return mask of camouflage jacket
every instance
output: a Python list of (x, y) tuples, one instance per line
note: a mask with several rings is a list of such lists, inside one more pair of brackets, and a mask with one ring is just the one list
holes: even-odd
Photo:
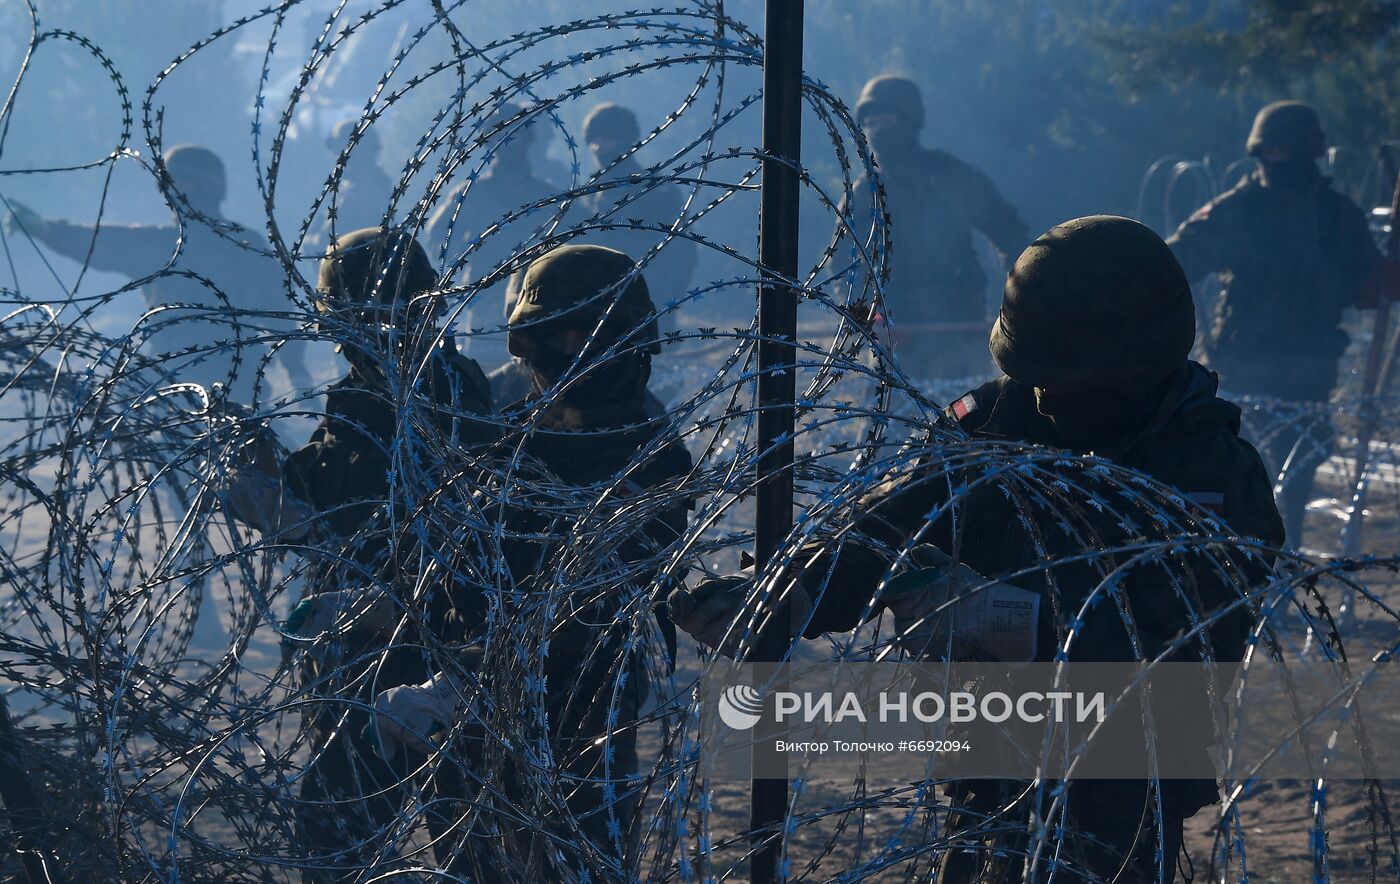
[(1335, 382), (1336, 362), (1345, 349), (1348, 338), (1340, 327), (1345, 308), (1357, 306), (1363, 283), (1377, 267), (1381, 258), (1362, 211), (1321, 176), (1313, 188), (1295, 192), (1265, 185), (1258, 170), (1192, 215), (1168, 241), (1190, 280), (1197, 280), (1212, 272), (1220, 274), (1223, 289), (1205, 342), (1210, 365), (1220, 371), (1227, 389), (1295, 399), (1325, 400)]
[[(519, 608), (506, 614), (511, 623), (534, 611), (543, 592), (550, 592), (555, 604), (547, 622), (535, 621), (528, 629), (536, 642), (546, 629), (550, 648), (542, 662), (556, 725), (564, 735), (597, 734), (604, 730), (614, 682), (624, 674), (634, 688), (641, 689), (642, 660), (651, 652), (666, 666), (675, 661), (676, 632), (668, 617), (654, 606), (670, 589), (658, 581), (669, 548), (683, 535), (692, 501), (678, 490), (694, 463), (684, 444), (669, 435), (666, 421), (650, 421), (638, 396), (601, 411), (586, 412), (530, 430), (523, 440), (525, 458), (513, 465), (513, 491), (482, 507), (488, 518), (505, 524), (507, 539), (502, 546), (511, 588), (526, 591), (511, 594)], [(633, 631), (653, 621), (661, 644), (650, 645)], [(502, 410), (507, 416), (531, 405), (528, 400)], [(649, 498), (662, 485), (669, 486), (667, 499)], [(630, 654), (623, 650), (630, 637), (635, 646)]]
[[(984, 234), (1005, 260), (1013, 260), (1029, 242), (1025, 224), (985, 173), (945, 152), (924, 149), (917, 160), (881, 171), (893, 232), (890, 278), (886, 295), (895, 319), (903, 324), (981, 321), (986, 319), (986, 276), (974, 248), (973, 230)], [(872, 218), (858, 216), (872, 204), (871, 180), (864, 176), (856, 185), (852, 204), (859, 215), (851, 220), (863, 242), (868, 241)], [(838, 260), (845, 262), (845, 253), (838, 252)]]
[[(1178, 526), (1169, 534), (1153, 527), (1157, 517), (1117, 483), (1104, 482), (1094, 470), (1042, 460), (1035, 471), (1016, 470), (999, 479), (1004, 460), (971, 469), (946, 468), (932, 453), (914, 461), (858, 502), (853, 536), (840, 546), (834, 561), (814, 544), (803, 582), (817, 603), (806, 635), (848, 630), (872, 612), (872, 597), (896, 554), (927, 526), (919, 541), (935, 543), (986, 577), (1008, 582), (1042, 594), (1037, 660), (1051, 660), (1075, 626), (1068, 660), (1105, 662), (1153, 659), (1191, 631), (1192, 609), (1199, 618), (1221, 615), (1206, 632), (1214, 660), (1241, 660), (1254, 612), (1237, 604), (1243, 591), (1268, 581), (1270, 555), (1224, 544), (1195, 553), (1188, 546), (1135, 563), (1131, 552), (1106, 553), (1150, 538), (1215, 533), (1209, 522), (1197, 518), (1201, 508), (1211, 510), (1239, 533), (1273, 546), (1283, 543), (1283, 529), (1260, 457), (1239, 435), (1240, 409), (1216, 396), (1215, 376), (1192, 362), (1178, 372), (1147, 427), (1117, 451), (1099, 455), (1177, 489), (1196, 506), (1181, 505), (1169, 516)], [(1032, 389), (1002, 376), (957, 400), (947, 413), (976, 439), (1006, 441), (1009, 454), (1028, 451), (1023, 445), (1060, 446), (1053, 425), (1037, 412)], [(1158, 759), (1204, 762), (1213, 738), (1203, 679), (1201, 690), (1172, 696), (1170, 714), (1202, 725), (1198, 732), (1157, 745)], [(1164, 814), (1183, 819), (1217, 799), (1214, 780), (1163, 780)], [(1203, 643), (1193, 634), (1167, 659), (1190, 660), (1200, 655)], [(962, 488), (960, 502), (945, 508), (952, 488)], [(1084, 601), (1096, 590), (1101, 602), (1084, 610)], [(1126, 627), (1119, 602), (1129, 611), (1134, 628)], [(1112, 600), (1101, 588), (1117, 588)], [(1130, 727), (1127, 718), (1109, 727)]]
[[(630, 158), (614, 166), (605, 174), (604, 181), (633, 178), (637, 183), (595, 191), (580, 198), (570, 216), (570, 224), (587, 224), (594, 227), (580, 240), (617, 249), (638, 262), (666, 236), (656, 228), (670, 228), (681, 217), (685, 204), (686, 192), (676, 184), (650, 182), (647, 171)], [(653, 298), (660, 305), (684, 298), (691, 282), (698, 256), (695, 243), (683, 237), (675, 237), (645, 264), (644, 274)]]
[[(430, 443), (454, 445), (462, 453), (491, 441), (496, 431), (489, 422), (472, 418), (492, 411), (488, 384), (477, 363), (458, 354), (448, 342), (437, 349), (404, 428), (399, 426), (398, 411), (385, 380), (356, 367), (327, 391), (325, 415), (307, 443), (289, 456), (283, 465), (284, 482), (296, 496), (310, 505), (316, 515), (315, 537), (326, 558), (316, 566), (321, 591), (362, 586), (374, 579), (397, 580), (401, 568), (409, 581), (418, 570), (416, 544), (403, 539), (415, 536), (403, 528), (403, 518), (418, 511), (418, 501), (407, 499), (403, 477), (390, 485), (397, 468), (392, 452), (398, 437), (400, 462), (411, 457), (418, 464), (441, 456), (440, 450), (424, 451), (413, 439), (418, 432), (431, 434)], [(341, 558), (367, 570), (347, 574)], [(431, 419), (434, 427), (412, 427), (413, 423)], [(398, 536), (390, 534), (393, 523), (398, 524)], [(346, 581), (350, 586), (326, 585)]]

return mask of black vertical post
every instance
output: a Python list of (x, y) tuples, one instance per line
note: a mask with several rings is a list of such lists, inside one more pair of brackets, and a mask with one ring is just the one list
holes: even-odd
[(42, 826), (41, 806), (20, 746), (21, 740), (12, 723), (4, 695), (0, 692), (0, 799), (4, 804), (4, 813), (8, 817), (11, 845), (20, 862), (20, 866), (29, 884), (47, 884), (55, 880), (49, 873), (36, 843), (36, 837)]
[[(766, 0), (762, 134), (763, 152), (760, 205), (759, 256), (763, 279), (759, 291), (758, 411), (758, 449), (755, 533), (755, 573), (762, 573), (791, 529), (793, 514), (793, 455), (797, 296), (788, 281), (796, 279), (798, 268), (798, 219), (799, 181), (796, 169), (800, 159), (803, 0)], [(753, 779), (751, 786), (751, 827), (756, 848), (751, 864), (751, 882), (777, 881), (788, 795), (787, 779)], [(789, 645), (782, 629), (770, 629), (756, 642), (751, 662), (777, 662)]]

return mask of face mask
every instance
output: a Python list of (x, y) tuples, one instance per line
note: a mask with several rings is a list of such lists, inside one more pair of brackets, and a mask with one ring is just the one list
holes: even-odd
[(570, 379), (562, 394), (562, 404), (578, 408), (587, 409), (618, 404), (622, 400), (644, 396), (650, 365), (649, 357), (636, 353), (615, 356), (601, 363), (575, 365), (576, 357), (541, 343), (529, 357), (528, 364), (541, 391), (546, 390), (555, 385), (566, 372), (570, 373)]
[(1082, 452), (1106, 447), (1128, 435), (1139, 427), (1141, 420), (1135, 397), (1107, 389), (1075, 393), (1052, 393), (1036, 387), (1035, 396), (1038, 412), (1051, 421), (1057, 433), (1068, 447)]
[(546, 389), (554, 385), (570, 368), (574, 364), (576, 357), (553, 348), (542, 342), (536, 342), (527, 362), (541, 389)]
[(896, 162), (914, 152), (918, 142), (917, 131), (910, 127), (896, 124), (873, 127), (867, 130), (866, 135), (878, 159), (884, 163)]
[(1270, 187), (1286, 190), (1302, 191), (1313, 185), (1320, 178), (1320, 173), (1314, 160), (1303, 157), (1294, 157), (1277, 162), (1261, 162), (1260, 164), (1265, 184)]

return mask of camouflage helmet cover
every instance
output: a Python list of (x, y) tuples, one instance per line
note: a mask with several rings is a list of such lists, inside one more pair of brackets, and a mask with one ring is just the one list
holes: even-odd
[(909, 78), (893, 75), (882, 75), (869, 80), (864, 87), (856, 106), (856, 119), (860, 124), (870, 115), (876, 113), (891, 113), (914, 129), (923, 129), (925, 114), (921, 91), (916, 83)]
[(645, 280), (637, 270), (635, 262), (624, 253), (598, 245), (576, 244), (559, 247), (534, 260), (528, 267), (520, 284), (517, 298), (508, 318), (508, 347), (513, 356), (529, 359), (538, 334), (563, 326), (591, 329), (603, 321), (594, 345), (606, 347), (645, 326), (637, 340), (648, 354), (659, 353), (659, 345), (655, 311)]
[(411, 297), (434, 289), (437, 279), (426, 253), (413, 237), (401, 231), (372, 227), (357, 230), (335, 239), (320, 263), (316, 307), (322, 312), (333, 312), (340, 308), (390, 307), (396, 312), (408, 308)]
[(1265, 106), (1256, 116), (1246, 144), (1248, 155), (1257, 156), (1261, 149), (1268, 147), (1290, 147), (1310, 158), (1322, 157), (1326, 149), (1326, 140), (1317, 112), (1310, 106), (1300, 101), (1279, 101)]
[(1170, 374), (1187, 359), (1195, 338), (1195, 313), (1189, 284), (1178, 261), (1160, 237), (1148, 227), (1126, 218), (1101, 215), (1070, 220), (1043, 233), (1017, 259), (1005, 286), (1001, 308), (991, 334), (990, 351), (1000, 370), (1016, 381), (1055, 392), (1081, 392), (1107, 388), (1130, 394), (1146, 390)]

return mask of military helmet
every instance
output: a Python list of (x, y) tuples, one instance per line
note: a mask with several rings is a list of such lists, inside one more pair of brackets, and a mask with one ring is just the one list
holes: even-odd
[[(333, 313), (351, 310), (362, 320), (376, 319), (382, 322), (401, 316), (422, 293), (432, 293), (438, 280), (424, 249), (412, 236), (402, 231), (370, 227), (356, 230), (334, 240), (320, 264), (315, 307), (322, 313)], [(420, 297), (418, 306), (427, 307)], [(436, 311), (435, 303), (426, 313)]]
[(226, 195), (227, 183), (225, 165), (212, 150), (199, 145), (185, 144), (174, 147), (165, 154), (164, 164), (175, 188), (181, 192), (200, 191), (207, 193), (213, 202), (221, 202)]
[(878, 113), (891, 113), (916, 130), (924, 127), (925, 113), (921, 91), (915, 82), (905, 77), (892, 75), (881, 75), (867, 82), (856, 105), (856, 120), (859, 125), (870, 115)]
[(1195, 314), (1189, 282), (1171, 250), (1153, 230), (1128, 218), (1100, 215), (1071, 220), (1050, 229), (1034, 241), (1017, 259), (1005, 286), (1000, 312), (991, 333), (990, 350), (997, 365), (1010, 379), (1055, 392), (1081, 392), (1106, 388), (1128, 393), (1142, 392), (1167, 376), (1187, 359), (1195, 338)]
[(590, 110), (583, 123), (583, 131), (585, 142), (590, 142), (600, 137), (610, 139), (624, 145), (631, 145), (640, 138), (640, 130), (637, 118), (631, 110), (610, 102), (605, 102), (599, 104)]
[(479, 132), (485, 142), (500, 146), (505, 144), (505, 139), (509, 138), (513, 149), (522, 150), (532, 143), (536, 135), (535, 116), (525, 116), (525, 106), (513, 102), (503, 101), (491, 110), (481, 125)]
[(1300, 101), (1279, 101), (1265, 106), (1256, 116), (1246, 144), (1248, 155), (1257, 156), (1261, 149), (1268, 147), (1290, 147), (1310, 158), (1317, 158), (1324, 154), (1326, 147), (1325, 137), (1317, 112), (1310, 106)]
[[(355, 134), (356, 129), (361, 123), (361, 119), (346, 119), (335, 125), (327, 141), (327, 146), (329, 150), (339, 153)], [(372, 125), (360, 134), (356, 143), (356, 150), (376, 156), (380, 149), (379, 134)]]
[[(536, 336), (561, 327), (582, 327), (590, 330), (603, 320), (595, 345), (606, 347), (628, 335), (638, 334), (637, 341), (649, 355), (659, 353), (659, 340), (654, 307), (645, 281), (631, 258), (619, 251), (590, 243), (561, 246), (532, 261), (525, 273), (509, 318), (508, 348), (512, 355), (528, 359), (534, 351)], [(646, 326), (639, 335), (638, 327)]]

